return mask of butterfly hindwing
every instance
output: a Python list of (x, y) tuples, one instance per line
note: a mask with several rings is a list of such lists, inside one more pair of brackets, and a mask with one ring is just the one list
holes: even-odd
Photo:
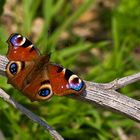
[[(31, 101), (35, 101), (38, 100), (38, 101), (42, 100), (46, 100), (50, 98), (51, 98), (51, 97), (53, 94), (52, 88), (48, 77), (47, 75), (47, 71), (46, 70), (42, 70), (41, 72), (36, 75), (32, 75), (31, 73), (32, 77), (30, 77), (30, 79), (26, 84), (26, 85), (22, 91), (25, 95), (31, 99)], [(25, 83), (26, 81), (28, 78), (28, 76), (26, 80), (25, 78)]]

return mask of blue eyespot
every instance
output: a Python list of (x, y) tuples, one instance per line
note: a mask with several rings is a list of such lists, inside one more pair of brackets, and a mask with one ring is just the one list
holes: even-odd
[(43, 88), (45, 89), (41, 89), (38, 93), (40, 96), (45, 97), (49, 95), (50, 94), (50, 90), (47, 88)]
[(82, 80), (80, 83), (70, 83), (70, 88), (76, 90), (76, 91), (80, 91), (82, 88), (84, 84)]
[(16, 47), (20, 46), (22, 41), (23, 41), (23, 37), (20, 35), (16, 33), (12, 35), (10, 39), (11, 44), (15, 47)]
[(17, 72), (18, 67), (16, 63), (12, 63), (9, 68), (9, 70), (11, 73), (11, 74), (15, 75)]
[(74, 74), (70, 76), (68, 82), (69, 80), (69, 87), (74, 90), (77, 91), (79, 91), (83, 88), (84, 84), (84, 82), (76, 75)]

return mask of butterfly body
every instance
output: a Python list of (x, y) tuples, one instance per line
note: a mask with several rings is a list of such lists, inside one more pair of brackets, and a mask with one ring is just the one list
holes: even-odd
[(50, 62), (50, 54), (46, 54), (45, 56), (41, 56), (39, 52), (29, 40), (22, 36), (18, 34), (13, 34), (9, 37), (8, 41), (9, 47), (7, 55), (8, 60), (9, 58), (9, 63), (8, 63), (6, 68), (6, 72), (8, 79), (8, 83), (12, 84), (13, 86), (22, 92), (22, 93), (33, 101), (38, 100), (46, 100), (50, 98), (53, 94), (60, 96), (71, 94), (78, 94), (82, 93), (85, 89), (85, 84), (79, 77), (69, 70), (64, 68), (60, 65)]

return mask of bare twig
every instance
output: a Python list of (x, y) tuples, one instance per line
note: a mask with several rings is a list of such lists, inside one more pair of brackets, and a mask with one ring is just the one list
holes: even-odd
[[(132, 75), (118, 79), (115, 80), (109, 83), (97, 83), (85, 81), (85, 82), (87, 86), (85, 92), (81, 96), (77, 96), (73, 95), (69, 96), (69, 97), (86, 102), (90, 102), (92, 104), (96, 104), (102, 107), (102, 108), (106, 108), (110, 110), (115, 111), (119, 113), (124, 114), (128, 117), (140, 122), (140, 102), (134, 99), (128, 97), (116, 91), (116, 89), (122, 88), (123, 87), (127, 85), (135, 82), (139, 80), (140, 80), (140, 73), (139, 73)], [(0, 74), (5, 75), (5, 69), (7, 62), (8, 64), (8, 59), (4, 56), (0, 56)], [(33, 120), (33, 121), (36, 120), (36, 122), (43, 126), (44, 127), (40, 121), (38, 121), (38, 119), (34, 119), (31, 114), (31, 116), (29, 118)], [(16, 108), (18, 108), (20, 110), (25, 114), (24, 110), (23, 110), (19, 107), (16, 106)], [(20, 106), (19, 103), (18, 105)], [(8, 99), (9, 101), (9, 98)], [(17, 106), (17, 103), (16, 104)], [(14, 106), (15, 108), (15, 105)]]
[(45, 131), (46, 129), (55, 140), (64, 140), (61, 135), (50, 126), (45, 122), (42, 120), (36, 115), (29, 110), (24, 107), (20, 104), (18, 103), (5, 92), (4, 90), (0, 89), (0, 97), (7, 102), (17, 109), (19, 110), (29, 118), (33, 121), (37, 123), (43, 127), (45, 128)]
[(83, 96), (74, 96), (74, 98), (87, 102), (94, 103), (102, 107), (102, 108), (106, 108), (119, 113), (124, 114), (128, 117), (133, 119), (139, 122), (140, 122), (140, 102), (131, 98), (128, 97), (116, 91), (111, 89), (107, 89), (104, 87), (106, 89), (100, 88), (100, 83), (99, 86), (96, 82), (96, 84), (89, 82), (86, 81), (86, 83), (87, 87), (85, 92)]
[(140, 73), (138, 73), (128, 76), (118, 79), (115, 79), (114, 81), (107, 83), (103, 84), (99, 83), (95, 83), (97, 87), (104, 89), (109, 90), (109, 89), (116, 90), (120, 88), (124, 87), (130, 84), (140, 80)]

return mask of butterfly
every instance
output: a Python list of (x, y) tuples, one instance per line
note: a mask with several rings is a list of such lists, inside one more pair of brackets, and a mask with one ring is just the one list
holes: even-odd
[(9, 62), (6, 67), (6, 74), (8, 78), (8, 83), (12, 85), (17, 89), (19, 90), (32, 101), (38, 101), (50, 99), (54, 94), (60, 96), (72, 94), (76, 94), (79, 95), (85, 90), (86, 86), (83, 80), (82, 80), (75, 74), (71, 71), (61, 66), (61, 65), (50, 62), (50, 54), (45, 54), (47, 55), (42, 56), (39, 51), (32, 43), (32, 42), (25, 37), (17, 33), (13, 33), (15, 34), (11, 34), (11, 35), (7, 41), (8, 45), (8, 50), (7, 55), (6, 55), (9, 61)]

